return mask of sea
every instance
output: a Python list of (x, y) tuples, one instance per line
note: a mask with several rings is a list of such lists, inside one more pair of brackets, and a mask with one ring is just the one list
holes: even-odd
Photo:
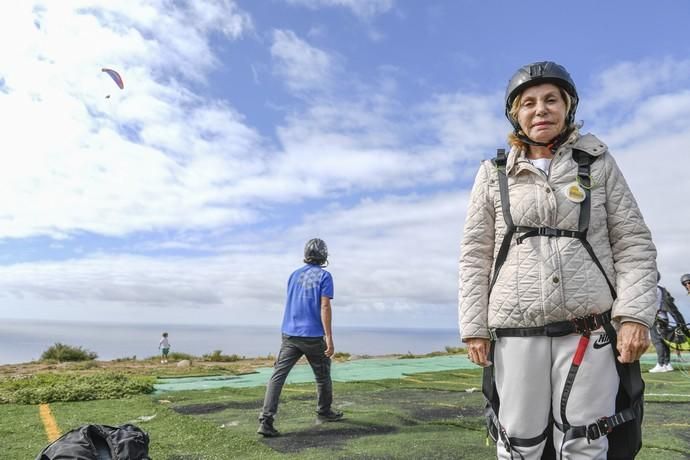
[[(0, 365), (29, 362), (39, 359), (43, 351), (58, 342), (95, 352), (100, 360), (110, 360), (135, 357), (142, 359), (157, 355), (159, 342), (162, 332), (168, 332), (172, 352), (180, 352), (200, 356), (220, 349), (223, 354), (243, 356), (247, 358), (263, 357), (277, 354), (281, 339), (279, 327), (238, 325), (177, 325), (88, 322), (0, 319)], [(336, 352), (344, 352), (360, 356), (379, 356), (393, 354), (423, 354), (460, 346), (458, 329), (334, 327), (333, 332)]]

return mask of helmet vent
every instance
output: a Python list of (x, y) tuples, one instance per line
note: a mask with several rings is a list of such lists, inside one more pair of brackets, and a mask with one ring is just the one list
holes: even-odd
[(543, 75), (544, 71), (544, 63), (538, 63), (530, 65), (530, 77), (539, 77)]

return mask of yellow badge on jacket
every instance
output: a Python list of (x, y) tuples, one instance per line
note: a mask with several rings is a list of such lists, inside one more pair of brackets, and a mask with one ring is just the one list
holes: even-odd
[(585, 190), (581, 187), (579, 183), (576, 181), (567, 186), (564, 192), (566, 197), (572, 202), (579, 203), (585, 200), (586, 196)]

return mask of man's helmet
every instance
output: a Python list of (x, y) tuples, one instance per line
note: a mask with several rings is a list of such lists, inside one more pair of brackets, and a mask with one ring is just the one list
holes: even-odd
[(688, 282), (690, 281), (690, 274), (686, 274), (682, 275), (680, 280), (682, 285), (684, 285)]
[(328, 256), (328, 249), (326, 243), (322, 240), (318, 238), (313, 238), (308, 241), (305, 245), (304, 252), (304, 261), (307, 263), (311, 263), (321, 265), (325, 264), (327, 260)]
[(574, 121), (579, 98), (576, 89), (575, 84), (570, 75), (564, 67), (552, 61), (542, 61), (523, 66), (517, 70), (509, 82), (506, 90), (505, 99), (505, 112), (506, 116), (514, 128), (517, 133), (520, 129), (519, 123), (510, 116), (510, 110), (515, 98), (527, 88), (533, 86), (546, 83), (551, 83), (565, 90), (572, 97), (572, 103), (569, 112), (566, 116), (566, 127), (571, 125)]

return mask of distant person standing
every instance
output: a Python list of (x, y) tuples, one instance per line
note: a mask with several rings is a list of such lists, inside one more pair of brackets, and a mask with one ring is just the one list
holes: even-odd
[[(657, 364), (648, 371), (651, 373), (669, 372), (674, 370), (670, 362), (670, 349), (666, 342), (664, 342), (663, 337), (667, 336), (670, 328), (669, 315), (672, 316), (677, 325), (682, 325), (684, 334), (689, 335), (685, 326), (685, 320), (675, 304), (674, 298), (671, 295), (663, 286), (657, 284), (657, 304), (658, 308), (654, 325), (650, 330), (651, 340), (655, 347), (657, 355)], [(658, 283), (662, 275), (658, 274)]]
[(274, 365), (274, 371), (268, 383), (263, 407), (259, 420), (260, 424), (257, 433), (267, 437), (274, 437), (280, 434), (273, 425), (278, 408), (281, 391), (289, 372), (301, 357), (305, 355), (314, 372), (317, 389), (317, 417), (319, 421), (336, 421), (342, 419), (343, 413), (332, 410), (332, 383), (330, 373), (331, 357), (334, 353), (331, 323), (332, 319), (331, 303), (334, 293), (333, 279), (330, 273), (322, 268), (327, 265), (328, 253), (326, 242), (315, 237), (307, 242), (304, 249), (304, 266), (294, 271), (288, 280), (286, 304), (282, 324), (282, 344)]
[(168, 355), (170, 348), (170, 344), (168, 338), (168, 333), (164, 332), (160, 340), (159, 345), (159, 349), (161, 353), (161, 363), (168, 363)]

